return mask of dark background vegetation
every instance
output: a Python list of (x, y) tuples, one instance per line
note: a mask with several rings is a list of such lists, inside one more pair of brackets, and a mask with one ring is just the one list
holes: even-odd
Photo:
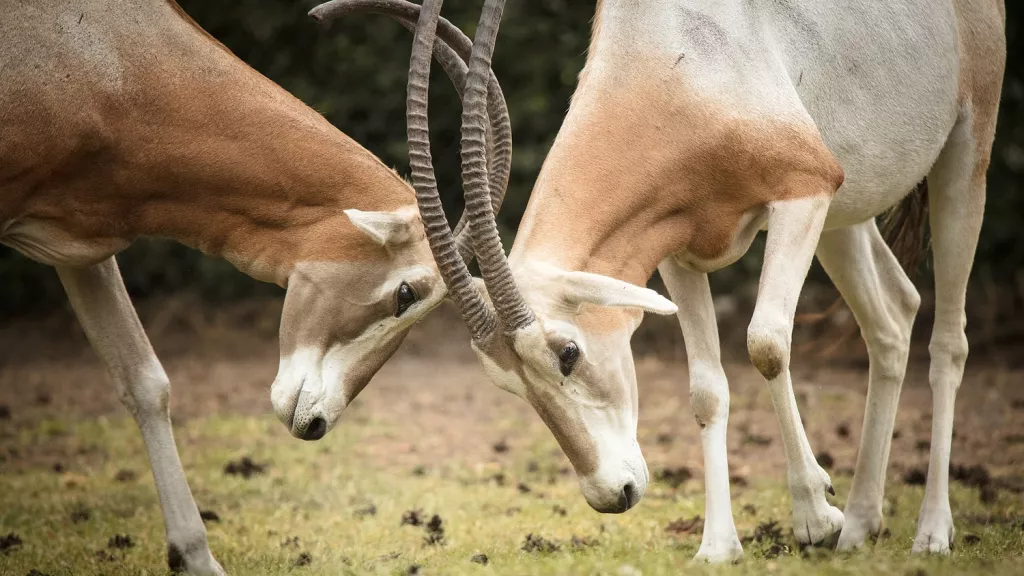
[[(181, 0), (183, 9), (245, 61), (325, 115), (334, 124), (402, 173), (407, 173), (404, 106), (411, 33), (386, 17), (366, 15), (336, 23), (328, 30), (320, 29), (305, 13), (318, 2), (307, 0), (239, 0), (235, 1)], [(513, 1), (507, 6), (493, 65), (508, 98), (514, 137), (513, 170), (506, 201), (498, 218), (508, 247), (524, 211), (534, 178), (561, 123), (585, 57), (594, 6), (592, 2), (546, 0), (533, 2)], [(987, 213), (976, 262), (974, 284), (998, 288), (1017, 308), (1024, 292), (1024, 198), (1019, 177), (1024, 170), (1024, 11), (1017, 1), (1007, 2), (1009, 56), (995, 150), (989, 175)], [(246, 296), (278, 294), (280, 289), (253, 281), (223, 262), (163, 240), (142, 240), (120, 256), (122, 272), (133, 298), (140, 298), (186, 290), (214, 304)], [(0, 250), (0, 317), (10, 317), (65, 306), (61, 288), (53, 270), (31, 262), (6, 247)], [(432, 150), (446, 205), (453, 217), (462, 211), (458, 150), (460, 105), (448, 80), (435, 65), (431, 96)], [(718, 291), (756, 278), (761, 252), (756, 246), (742, 262), (712, 277)], [(482, 3), (478, 0), (448, 0), (442, 13), (471, 36)], [(823, 279), (818, 270), (811, 278)], [(927, 262), (921, 273), (927, 278)]]

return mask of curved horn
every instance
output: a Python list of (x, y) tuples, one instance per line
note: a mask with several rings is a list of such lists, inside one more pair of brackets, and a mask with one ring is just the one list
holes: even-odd
[(465, 263), (458, 252), (442, 207), (433, 170), (429, 141), (428, 100), (429, 72), (432, 48), (442, 0), (425, 0), (419, 18), (413, 43), (408, 81), (407, 112), (407, 125), (411, 175), (418, 205), (433, 255), (451, 296), (458, 307), (475, 341), (487, 340), (495, 330), (496, 318), (473, 283)]
[(485, 145), (486, 131), (485, 116), (487, 88), (486, 82), (505, 0), (486, 0), (476, 33), (465, 91), (462, 121), (462, 157), (463, 179), (470, 230), (482, 275), (498, 315), (508, 334), (535, 322), (535, 316), (524, 300), (514, 281), (497, 229), (488, 195), (488, 176), (485, 157)]
[[(496, 76), (490, 71), (487, 89), (487, 108), (490, 121), (489, 156), (490, 192), (491, 203), (494, 213), (500, 209), (508, 182), (511, 165), (511, 126), (506, 103)], [(325, 23), (355, 12), (367, 12), (390, 16), (415, 33), (417, 20), (420, 15), (420, 6), (401, 0), (331, 0), (312, 9), (308, 14), (318, 22)], [(471, 40), (457, 27), (444, 18), (439, 18), (437, 35), (443, 42), (433, 44), (434, 56), (451, 79), (461, 100), (463, 96), (467, 69), (465, 62), (471, 57), (473, 45)], [(468, 220), (464, 214), (454, 232), (459, 251), (465, 261), (469, 262), (472, 257), (472, 244), (469, 234), (463, 233)]]

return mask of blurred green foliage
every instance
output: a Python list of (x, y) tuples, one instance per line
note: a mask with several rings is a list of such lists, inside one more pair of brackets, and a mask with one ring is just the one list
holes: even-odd
[[(180, 5), (208, 31), (248, 63), (326, 116), (330, 121), (402, 173), (407, 173), (404, 106), (411, 33), (385, 16), (353, 16), (324, 30), (305, 15), (318, 2), (309, 0), (239, 0), (232, 2), (181, 0)], [(511, 183), (498, 221), (508, 247), (526, 206), (532, 184), (562, 120), (585, 57), (594, 3), (565, 0), (545, 0), (536, 2), (510, 2), (506, 9), (493, 65), (507, 98), (512, 120), (514, 147)], [(1007, 1), (1009, 53), (996, 147), (990, 172), (987, 212), (975, 272), (997, 281), (1012, 281), (1024, 262), (1024, 196), (1019, 179), (1024, 167), (1024, 6)], [(229, 265), (165, 241), (138, 242), (120, 257), (123, 273), (133, 297), (188, 288), (201, 290), (206, 299), (218, 300), (275, 291), (236, 272)], [(431, 117), (433, 152), (444, 201), (452, 218), (462, 210), (458, 151), (461, 107), (447, 78), (435, 65), (431, 91)], [(0, 249), (0, 316), (24, 313), (63, 302), (62, 293), (53, 271), (27, 261), (9, 249)], [(481, 0), (448, 0), (442, 14), (472, 36)], [(716, 278), (718, 286), (750, 278), (759, 270), (760, 250), (754, 248), (744, 261)]]

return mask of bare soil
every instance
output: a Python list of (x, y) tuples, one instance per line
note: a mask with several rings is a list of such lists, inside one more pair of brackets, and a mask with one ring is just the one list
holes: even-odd
[[(450, 309), (443, 308), (415, 328), (401, 348), (350, 407), (341, 426), (358, 426), (372, 421), (401, 431), (376, 437), (366, 449), (386, 464), (425, 466), (453, 460), (474, 463), (500, 460), (504, 453), (528, 450), (544, 426), (526, 403), (496, 388), (486, 379), (468, 345), (468, 335)], [(140, 314), (172, 381), (172, 418), (178, 423), (211, 414), (258, 415), (273, 419), (268, 391), (277, 369), (276, 321), (281, 303), (275, 300), (249, 302), (227, 310), (195, 312), (190, 301), (173, 300), (141, 306)], [(66, 313), (43, 320), (21, 321), (0, 327), (0, 439), (42, 421), (125, 414), (104, 372), (78, 328)], [(958, 399), (952, 462), (958, 467), (982, 467), (995, 487), (1019, 492), (1024, 483), (1024, 372), (1012, 351), (1002, 350), (998, 356), (971, 357)], [(656, 351), (636, 358), (640, 403), (639, 439), (653, 474), (666, 480), (700, 474), (702, 458), (699, 433), (688, 402), (686, 368), (678, 336), (648, 325), (638, 335), (640, 347)], [(854, 342), (851, 353), (826, 359), (805, 341), (793, 369), (798, 401), (812, 447), (832, 474), (849, 475), (854, 467), (867, 387), (866, 361)], [(759, 477), (784, 478), (784, 456), (777, 421), (763, 380), (737, 349), (729, 348), (726, 354), (732, 395), (729, 444), (731, 469), (736, 483)], [(931, 406), (926, 350), (916, 350), (902, 393), (890, 461), (890, 475), (903, 479), (927, 468)], [(0, 468), (64, 465), (59, 447), (32, 454), (0, 454)], [(723, 325), (723, 341), (738, 341), (734, 329)]]

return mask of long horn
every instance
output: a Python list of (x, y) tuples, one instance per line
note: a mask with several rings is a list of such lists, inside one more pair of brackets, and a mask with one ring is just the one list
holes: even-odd
[[(493, 212), (499, 211), (508, 182), (511, 165), (511, 126), (506, 103), (496, 76), (490, 70), (487, 89), (487, 109), (490, 120), (489, 151), (490, 196)], [(320, 23), (326, 23), (352, 13), (367, 12), (390, 16), (398, 21), (409, 30), (415, 32), (421, 8), (417, 5), (403, 0), (331, 0), (312, 9), (308, 14)], [(451, 79), (461, 100), (463, 96), (467, 68), (464, 62), (469, 60), (473, 49), (472, 41), (457, 27), (444, 18), (439, 18), (438, 38), (443, 42), (435, 42), (433, 48), (434, 56)], [(472, 244), (469, 234), (465, 234), (467, 219), (464, 215), (454, 231), (459, 251), (465, 261), (469, 262), (472, 256)]]
[(432, 252), (441, 274), (475, 341), (484, 341), (490, 338), (495, 329), (497, 319), (474, 284), (465, 263), (458, 252), (442, 207), (433, 170), (429, 139), (428, 106), (429, 67), (442, 0), (425, 0), (418, 21), (413, 43), (408, 80), (407, 111), (407, 125), (411, 175), (421, 216)]
[(506, 333), (511, 333), (534, 322), (535, 316), (524, 300), (514, 281), (498, 232), (488, 194), (488, 176), (485, 155), (486, 124), (485, 120), (487, 87), (486, 80), (491, 69), (491, 60), (505, 0), (486, 0), (477, 29), (470, 61), (464, 99), (462, 122), (462, 160), (463, 180), (470, 231), (484, 281)]

